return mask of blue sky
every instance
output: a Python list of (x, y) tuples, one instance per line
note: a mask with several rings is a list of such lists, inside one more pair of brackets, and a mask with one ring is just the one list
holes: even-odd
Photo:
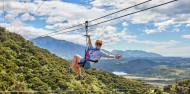
[[(91, 35), (93, 42), (97, 39), (102, 39), (104, 43), (102, 48), (106, 49), (110, 51), (115, 49), (120, 50), (143, 50), (149, 52), (154, 52), (166, 56), (181, 56), (190, 57), (190, 6), (190, 0), (179, 0), (175, 2), (164, 6), (163, 6), (143, 12), (112, 21), (98, 25), (94, 27), (89, 27), (89, 34)], [(20, 34), (27, 39), (32, 38), (56, 31), (65, 28), (69, 26), (76, 25), (82, 23), (87, 20), (91, 20), (130, 6), (146, 1), (147, 0), (47, 0), (43, 2), (42, 0), (5, 0), (4, 7), (5, 10), (3, 12), (3, 4), (2, 0), (0, 2), (0, 7), (2, 11), (0, 11), (0, 25), (5, 27), (12, 32)], [(65, 40), (74, 42), (80, 44), (84, 45), (85, 43), (84, 30), (70, 32), (53, 36), (51, 36), (57, 39)], [(152, 1), (134, 8), (116, 14), (91, 23), (92, 24), (106, 20), (136, 11), (156, 5), (170, 1), (171, 0), (152, 0)], [(85, 26), (80, 26), (73, 29), (79, 28)], [(42, 6), (38, 9), (38, 7), (42, 4)], [(5, 16), (5, 24), (4, 21), (4, 14)], [(37, 9), (39, 10), (34, 14)], [(63, 30), (58, 32), (64, 32)]]

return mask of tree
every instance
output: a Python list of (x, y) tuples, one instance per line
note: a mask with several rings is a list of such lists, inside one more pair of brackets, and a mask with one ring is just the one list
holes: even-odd
[(32, 88), (33, 90), (42, 91), (47, 91), (48, 89), (48, 84), (43, 82), (44, 81), (42, 81), (37, 77), (33, 77), (35, 78), (32, 78), (28, 80), (29, 86), (29, 88)]

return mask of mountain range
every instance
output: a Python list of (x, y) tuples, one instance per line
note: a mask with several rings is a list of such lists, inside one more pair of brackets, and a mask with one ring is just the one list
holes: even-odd
[(124, 57), (162, 57), (162, 55), (155, 53), (142, 51), (140, 50), (127, 50), (123, 51), (119, 50), (114, 50), (110, 53), (115, 54), (120, 54)]
[(58, 40), (48, 36), (44, 37), (39, 37), (35, 39), (32, 40), (32, 41), (36, 46), (46, 49), (55, 54), (63, 58), (67, 59), (71, 59), (76, 53), (82, 56), (83, 56), (83, 55), (85, 52), (85, 46), (84, 46), (70, 42), (63, 40)]
[[(58, 40), (54, 38), (47, 36), (43, 37), (39, 37), (35, 39), (31, 40), (35, 45), (48, 50), (53, 53), (63, 58), (69, 59), (73, 59), (72, 58), (74, 54), (78, 54), (82, 56), (84, 56), (85, 48), (85, 46), (81, 45), (71, 42), (63, 40)], [(114, 50), (110, 52), (106, 50), (103, 49), (103, 51), (109, 54), (114, 54), (112, 55), (118, 54), (122, 55), (123, 58), (128, 57), (161, 57), (163, 56), (155, 53), (147, 52), (139, 50), (128, 50), (124, 51), (118, 50)]]

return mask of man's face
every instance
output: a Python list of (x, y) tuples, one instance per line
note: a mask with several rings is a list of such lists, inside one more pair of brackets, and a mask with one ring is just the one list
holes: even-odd
[(102, 45), (101, 43), (95, 43), (97, 49), (100, 49)]

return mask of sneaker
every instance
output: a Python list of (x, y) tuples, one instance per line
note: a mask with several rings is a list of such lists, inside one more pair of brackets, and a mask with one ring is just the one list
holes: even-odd
[(84, 79), (82, 75), (79, 76), (75, 79), (79, 80), (83, 80)]
[(69, 68), (67, 71), (68, 73), (72, 73), (73, 72), (72, 68)]

